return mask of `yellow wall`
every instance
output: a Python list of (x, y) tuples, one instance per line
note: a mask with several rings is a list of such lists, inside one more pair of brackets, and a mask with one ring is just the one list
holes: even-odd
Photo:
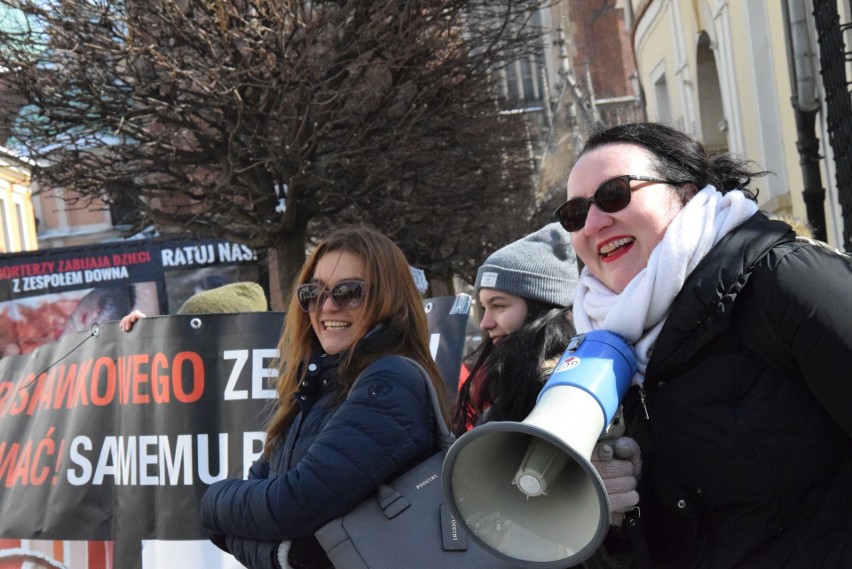
[[(802, 195), (803, 179), (797, 147), (797, 132), (788, 64), (783, 6), (781, 1), (753, 0), (746, 2), (723, 0), (632, 0), (635, 15), (634, 48), (641, 82), (644, 90), (649, 119), (667, 122), (705, 141), (708, 147), (725, 146), (727, 150), (755, 161), (760, 168), (774, 172), (769, 176), (757, 179), (752, 185), (760, 189), (759, 202), (764, 209), (805, 219), (807, 215)], [(831, 167), (833, 160), (827, 133), (818, 131), (823, 159), (823, 187), (827, 189), (825, 209), (828, 239), (833, 245), (840, 245), (840, 219)]]
[(37, 237), (30, 184), (30, 172), (25, 161), (20, 160), (4, 150), (0, 150), (0, 252), (7, 253), (38, 249), (38, 241)]

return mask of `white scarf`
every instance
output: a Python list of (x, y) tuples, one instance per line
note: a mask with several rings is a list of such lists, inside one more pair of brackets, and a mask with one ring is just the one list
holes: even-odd
[(673, 219), (660, 242), (651, 253), (646, 267), (633, 278), (621, 294), (617, 294), (589, 272), (587, 266), (581, 273), (573, 310), (577, 332), (582, 333), (597, 329), (604, 329), (618, 334), (634, 347), (638, 370), (633, 379), (633, 384), (642, 385), (650, 353), (670, 310), (671, 305), (691, 272), (720, 239), (753, 215), (759, 208), (740, 191), (730, 191), (723, 195), (712, 186), (708, 185), (694, 196)]

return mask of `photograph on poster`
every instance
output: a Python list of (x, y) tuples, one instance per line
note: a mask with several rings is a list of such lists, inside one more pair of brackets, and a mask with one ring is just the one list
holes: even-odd
[(18, 539), (0, 539), (0, 569), (110, 569), (114, 568), (113, 559), (113, 543), (108, 541), (69, 541)]

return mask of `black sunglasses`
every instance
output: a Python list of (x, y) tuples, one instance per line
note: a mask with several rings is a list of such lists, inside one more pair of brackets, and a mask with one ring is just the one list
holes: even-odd
[(297, 287), (297, 298), (300, 308), (306, 312), (318, 312), (325, 302), (326, 298), (330, 295), (333, 303), (339, 310), (349, 310), (354, 309), (361, 305), (365, 295), (366, 283), (360, 280), (345, 280), (337, 283), (329, 291), (317, 283), (307, 283)]
[(631, 194), (633, 190), (630, 185), (630, 181), (639, 181), (661, 183), (672, 185), (681, 185), (687, 182), (673, 181), (650, 177), (627, 175), (622, 175), (607, 180), (602, 183), (591, 197), (585, 198), (572, 198), (560, 206), (555, 212), (555, 216), (565, 230), (572, 232), (578, 231), (584, 227), (591, 204), (595, 204), (603, 213), (615, 213), (625, 208), (631, 202)]

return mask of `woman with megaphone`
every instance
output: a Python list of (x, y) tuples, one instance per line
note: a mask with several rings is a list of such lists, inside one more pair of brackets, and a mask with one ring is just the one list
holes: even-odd
[[(478, 269), (475, 286), (482, 309), (480, 325), (485, 337), (475, 351), (467, 358), (453, 416), (453, 429), (460, 435), (479, 425), (501, 421), (523, 421), (534, 408), (538, 396), (575, 333), (571, 311), (578, 278), (577, 260), (568, 235), (557, 223), (552, 223), (492, 253)], [(612, 525), (621, 526), (625, 511), (632, 510), (639, 500), (635, 489), (640, 466), (638, 446), (630, 437), (613, 437), (595, 446), (592, 462), (599, 472), (609, 494)], [(585, 563), (587, 567), (626, 567), (624, 560), (604, 548)], [(607, 541), (608, 549), (621, 551), (620, 557), (624, 557), (625, 545), (621, 540), (621, 531), (615, 530)]]
[(593, 132), (568, 177), (567, 200), (555, 213), (584, 264), (574, 305), (574, 320), (579, 333), (604, 329), (620, 335), (633, 347), (639, 369), (623, 402), (628, 431), (642, 447), (644, 470), (639, 490), (641, 519), (654, 568), (852, 568), (852, 392), (848, 380), (852, 362), (852, 264), (847, 256), (796, 237), (789, 226), (759, 213), (751, 178), (767, 173), (755, 171), (750, 162), (729, 154), (710, 155), (693, 137), (661, 124), (636, 122)]

